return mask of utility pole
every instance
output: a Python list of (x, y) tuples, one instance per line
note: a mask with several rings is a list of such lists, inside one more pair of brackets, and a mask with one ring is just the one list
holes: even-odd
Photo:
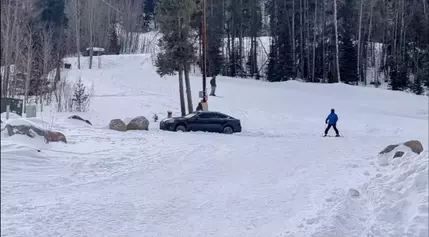
[(206, 102), (206, 94), (207, 96), (206, 89), (206, 67), (207, 47), (207, 43), (206, 24), (206, 0), (203, 0), (203, 8), (202, 27), (202, 48), (203, 46), (202, 53), (203, 60), (202, 69), (202, 76), (203, 82), (202, 80), (203, 92), (203, 101)]

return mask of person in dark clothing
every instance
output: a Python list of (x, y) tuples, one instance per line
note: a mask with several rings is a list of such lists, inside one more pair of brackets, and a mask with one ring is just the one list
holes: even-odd
[(214, 77), (210, 80), (211, 90), (210, 96), (216, 96), (215, 93), (217, 84), (216, 86), (216, 76), (212, 76)]
[(334, 109), (331, 109), (331, 113), (328, 116), (325, 121), (326, 124), (328, 124), (327, 129), (326, 127), (324, 136), (327, 136), (327, 134), (331, 127), (333, 127), (336, 133), (336, 136), (339, 137), (339, 132), (336, 126), (337, 120), (338, 122), (338, 117)]
[(203, 100), (201, 100), (198, 104), (197, 108), (196, 106), (196, 111), (202, 111), (203, 109), (202, 104)]

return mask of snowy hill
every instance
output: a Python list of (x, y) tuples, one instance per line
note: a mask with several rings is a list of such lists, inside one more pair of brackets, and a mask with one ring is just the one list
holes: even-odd
[[(157, 123), (151, 122), (149, 132), (130, 131), (123, 133), (106, 129), (109, 121), (117, 118), (124, 119), (142, 115), (150, 119), (155, 112), (163, 119), (169, 110), (179, 116), (178, 81), (176, 77), (159, 78), (153, 67), (150, 55), (101, 56), (100, 68), (76, 70), (76, 59), (68, 59), (73, 69), (64, 71), (68, 80), (73, 81), (81, 77), (86, 84), (95, 86), (90, 111), (78, 115), (91, 121), (94, 126), (66, 119), (72, 113), (58, 113), (48, 110), (31, 122), (50, 127), (67, 135), (68, 144), (45, 144), (14, 136), (8, 137), (2, 134), (1, 147), (1, 236), (223, 236), (274, 237), (311, 236), (315, 237), (406, 236), (427, 236), (428, 202), (428, 97), (371, 88), (354, 87), (342, 84), (309, 84), (292, 81), (283, 83), (275, 83), (219, 77), (217, 81), (219, 97), (209, 97), (209, 109), (224, 112), (242, 120), (243, 133), (231, 135), (201, 133), (177, 133), (160, 131)], [(385, 146), (411, 140), (420, 140), (426, 150), (419, 155), (410, 152), (390, 165), (381, 167), (377, 163), (378, 154)], [(344, 138), (321, 137), (325, 126), (324, 121), (331, 108), (335, 108), (339, 116), (338, 127)], [(201, 84), (201, 77), (191, 77), (195, 108)], [(357, 189), (360, 197), (351, 197), (348, 189)]]

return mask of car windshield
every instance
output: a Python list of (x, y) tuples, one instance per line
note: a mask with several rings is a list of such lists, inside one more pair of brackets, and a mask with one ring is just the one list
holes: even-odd
[(186, 118), (191, 118), (197, 114), (195, 113), (191, 113), (185, 116), (183, 117)]

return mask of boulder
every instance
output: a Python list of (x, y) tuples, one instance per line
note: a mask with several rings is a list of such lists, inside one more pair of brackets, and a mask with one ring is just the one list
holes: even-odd
[(45, 138), (47, 142), (62, 142), (67, 143), (67, 141), (65, 135), (63, 133), (54, 131), (48, 131), (50, 130), (46, 131), (45, 132)]
[(399, 158), (403, 156), (405, 153), (402, 151), (398, 151), (394, 154), (393, 158), (396, 159), (394, 158)]
[(380, 154), (385, 154), (390, 152), (398, 146), (397, 144), (395, 145), (390, 145), (385, 148), (385, 149), (380, 152)]
[(128, 124), (126, 128), (128, 130), (148, 130), (149, 128), (149, 121), (146, 117), (142, 116), (140, 116), (131, 120)]
[(125, 123), (120, 119), (114, 119), (112, 120), (111, 120), (109, 124), (109, 128), (116, 131), (121, 131), (125, 132), (127, 129), (127, 127)]
[(85, 120), (79, 116), (75, 115), (74, 115), (67, 118), (72, 119), (80, 120), (87, 123), (87, 124), (92, 125), (92, 124), (89, 120)]
[(12, 136), (17, 134), (21, 135), (25, 135), (31, 138), (35, 138), (36, 136), (40, 136), (45, 138), (46, 143), (53, 142), (62, 142), (67, 143), (67, 140), (64, 134), (60, 132), (52, 131), (48, 130), (44, 130), (35, 126), (29, 125), (13, 125), (7, 124), (5, 128), (7, 131), (9, 136)]
[(404, 145), (408, 147), (415, 153), (419, 154), (423, 151), (423, 147), (420, 141), (415, 140), (411, 140), (404, 143)]
[[(405, 146), (410, 148), (414, 153), (419, 154), (423, 151), (423, 147), (420, 141), (415, 140), (411, 140), (404, 143), (402, 144)], [(388, 153), (392, 151), (401, 144), (396, 144), (394, 145), (390, 145), (388, 146), (383, 150), (378, 154), (384, 154)]]
[(352, 197), (359, 197), (360, 195), (359, 191), (355, 189), (350, 188), (348, 191), (348, 194)]

